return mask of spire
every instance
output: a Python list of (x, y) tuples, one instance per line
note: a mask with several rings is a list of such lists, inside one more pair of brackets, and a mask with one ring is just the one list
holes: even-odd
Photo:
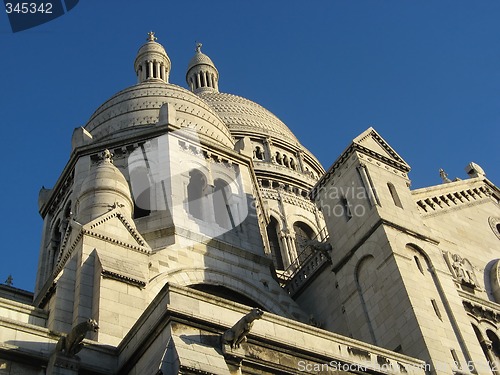
[(202, 44), (198, 42), (196, 45), (195, 54), (189, 63), (186, 75), (186, 81), (191, 91), (198, 93), (204, 91), (218, 92), (218, 84), (219, 74), (213, 62), (208, 56), (201, 52)]
[(147, 37), (146, 42), (139, 50), (134, 63), (134, 67), (138, 80), (138, 84), (147, 81), (160, 81), (168, 83), (169, 74), (171, 69), (171, 62), (163, 46), (156, 42), (157, 38), (154, 32), (150, 31)]

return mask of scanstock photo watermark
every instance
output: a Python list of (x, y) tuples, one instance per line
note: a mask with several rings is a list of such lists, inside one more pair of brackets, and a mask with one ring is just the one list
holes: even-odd
[[(493, 372), (495, 375), (499, 370), (498, 364), (489, 361), (483, 364), (470, 361), (463, 363), (453, 362), (449, 363), (445, 362), (437, 362), (433, 365), (425, 362), (417, 363), (394, 364), (388, 363), (366, 363), (362, 362), (358, 363), (349, 363), (333, 360), (326, 363), (312, 363), (305, 360), (302, 360), (297, 362), (297, 371), (307, 373), (319, 373), (345, 371), (346, 372), (365, 372), (374, 370), (385, 373), (413, 373), (411, 369), (417, 370), (417, 373), (428, 373), (438, 371), (449, 373), (476, 373), (481, 374)], [(404, 372), (402, 370), (404, 367)]]
[(321, 210), (325, 217), (345, 217), (349, 219), (352, 217), (363, 217), (367, 212), (367, 198), (376, 194), (375, 189), (368, 191), (364, 186), (356, 186), (353, 181), (350, 186), (324, 186), (319, 188), (316, 193), (316, 200)]

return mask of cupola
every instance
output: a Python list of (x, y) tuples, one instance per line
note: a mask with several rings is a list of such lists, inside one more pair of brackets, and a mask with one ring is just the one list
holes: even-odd
[(134, 68), (138, 79), (138, 84), (147, 81), (159, 81), (168, 83), (170, 70), (171, 70), (171, 62), (163, 46), (156, 42), (157, 39), (152, 31), (148, 33), (147, 42), (138, 51), (134, 64)]
[(191, 91), (197, 93), (206, 91), (211, 92), (219, 92), (218, 85), (219, 73), (211, 59), (201, 51), (202, 44), (198, 43), (196, 47), (196, 53), (190, 61), (188, 67), (186, 75), (186, 81)]
[(109, 150), (105, 150), (100, 156), (100, 161), (92, 166), (87, 177), (83, 181), (78, 198), (76, 220), (82, 224), (87, 223), (104, 214), (115, 207), (120, 207), (122, 211), (127, 217), (132, 218), (133, 204), (129, 186), (124, 176), (112, 162), (112, 155)]

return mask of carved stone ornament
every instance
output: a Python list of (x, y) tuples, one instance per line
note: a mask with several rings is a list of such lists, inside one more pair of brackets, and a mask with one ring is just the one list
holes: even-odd
[(86, 336), (87, 332), (95, 332), (99, 329), (98, 325), (96, 321), (92, 319), (87, 319), (87, 320), (75, 326), (68, 335), (64, 335), (61, 337), (56, 345), (56, 352), (62, 353), (66, 356), (72, 358), (84, 347), (82, 342)]
[(470, 287), (479, 288), (479, 284), (476, 276), (474, 268), (468, 259), (462, 257), (458, 254), (451, 254), (447, 252), (444, 255), (444, 256), (453, 275), (457, 282), (464, 284)]
[(263, 316), (263, 311), (257, 308), (253, 308), (250, 312), (240, 319), (234, 326), (223, 333), (222, 338), (223, 344), (229, 344), (232, 349), (239, 348), (241, 343), (247, 341), (246, 337), (249, 332), (253, 326), (255, 320), (259, 319)]

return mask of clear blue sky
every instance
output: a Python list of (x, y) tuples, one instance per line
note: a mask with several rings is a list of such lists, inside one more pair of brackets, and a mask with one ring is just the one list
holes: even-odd
[(412, 167), (412, 189), (440, 183), (438, 170), (443, 167), (451, 177), (466, 178), (464, 167), (472, 160), (482, 166), (490, 180), (499, 184), (500, 62), (500, 2), (491, 0), (476, 1), (363, 1), (359, 0), (327, 1), (115, 1), (82, 0), (73, 10), (52, 22), (18, 33), (12, 33), (5, 12), (0, 17), (0, 48), (2, 143), (4, 157), (2, 187), (0, 284), (12, 273), (15, 287), (33, 290), (35, 280), (42, 221), (37, 211), (38, 192), (41, 186), (52, 187), (68, 159), (73, 128), (84, 125), (96, 108), (112, 95), (136, 82), (133, 65), (136, 52), (144, 42), (148, 31), (153, 30), (172, 60), (171, 82), (185, 87), (185, 67), (194, 53), (195, 41), (203, 42), (203, 51), (212, 58), (220, 73), (220, 90), (252, 99), (272, 111), (288, 125), (304, 145), (314, 153), (327, 169), (354, 137), (370, 126), (374, 127)]

